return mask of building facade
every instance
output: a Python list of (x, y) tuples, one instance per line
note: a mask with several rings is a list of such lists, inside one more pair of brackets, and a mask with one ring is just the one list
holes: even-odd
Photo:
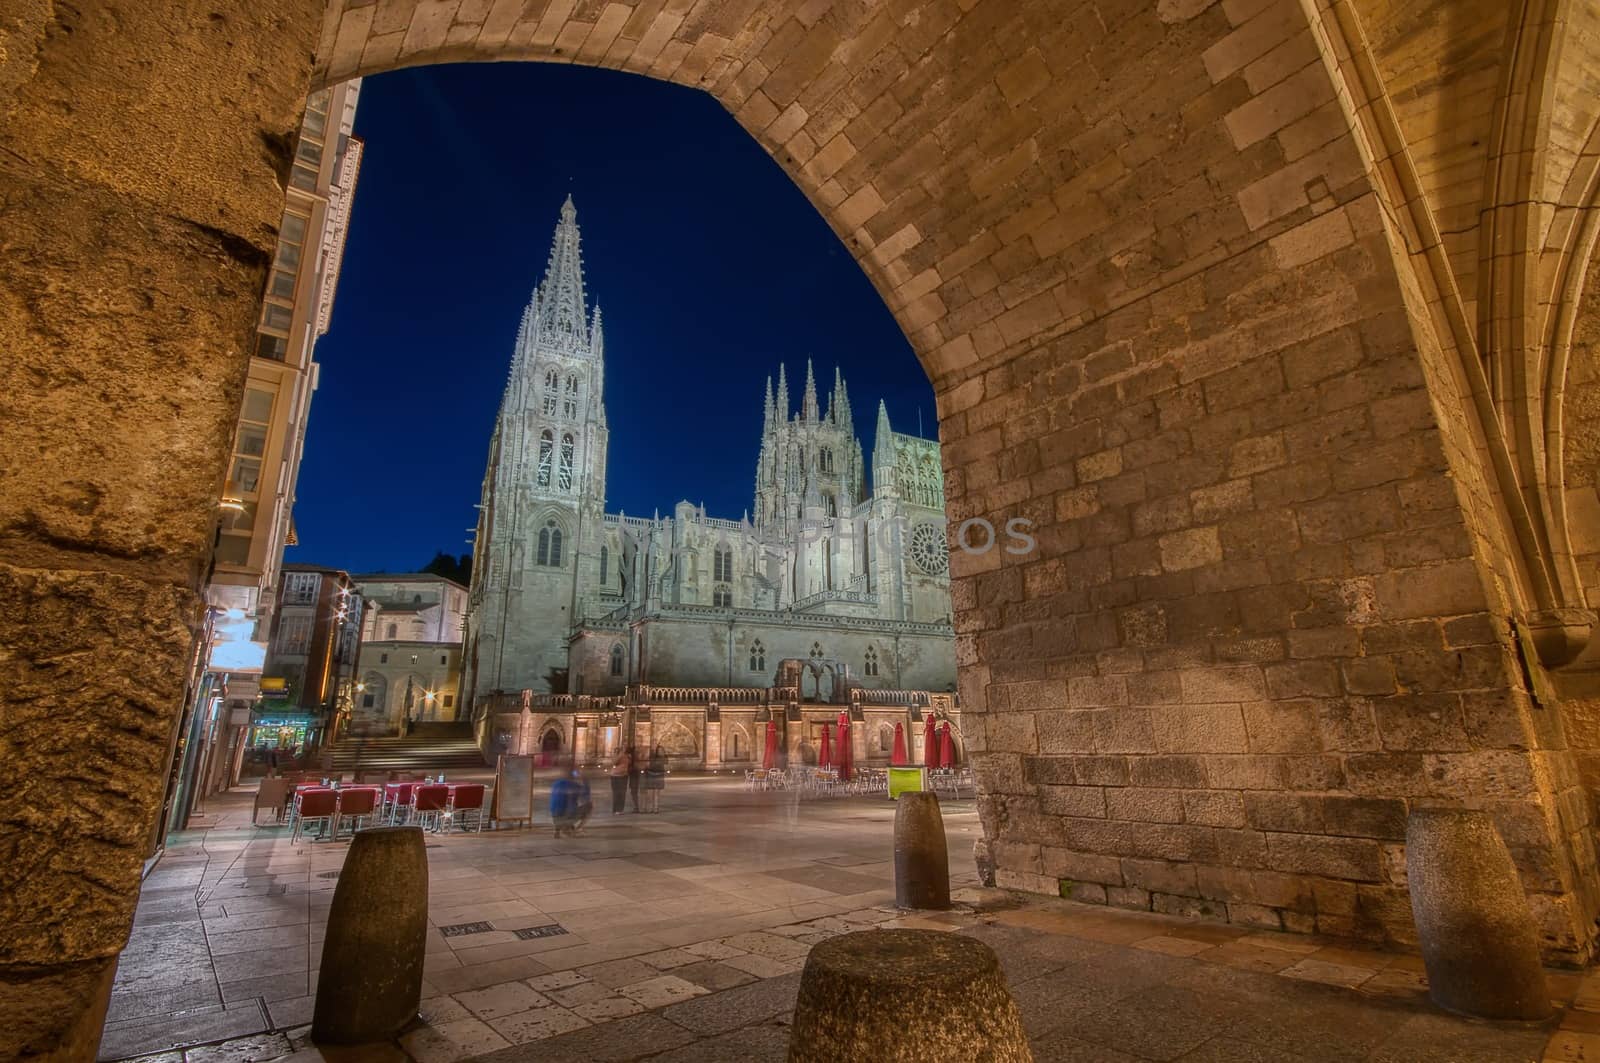
[(865, 462), (846, 382), (837, 374), (824, 401), (809, 362), (796, 411), (784, 367), (766, 386), (752, 509), (739, 520), (713, 518), (687, 501), (648, 519), (605, 512), (608, 433), (604, 398), (604, 341), (600, 309), (587, 306), (575, 206), (569, 197), (562, 208), (545, 274), (522, 317), (483, 482), (465, 640), (464, 693), (475, 707), (498, 691), (615, 696), (631, 684), (770, 688), (781, 659), (810, 661), (805, 699), (831, 703), (853, 688), (954, 691), (955, 674), (941, 467), (937, 442), (893, 431), (885, 405), (879, 402), (870, 470)]
[(349, 722), (351, 734), (386, 735), (402, 733), (410, 722), (455, 721), (460, 714), (461, 653), (468, 589), (447, 578), (428, 573), (363, 575), (352, 577), (365, 607), (355, 696)]
[(353, 704), (364, 606), (359, 590), (346, 572), (292, 562), (283, 566), (271, 640), (261, 684), (262, 689), (251, 718), (250, 744), (254, 747), (276, 747), (282, 751), (302, 752), (325, 743), (337, 719), (350, 713)]
[(273, 627), (284, 548), (294, 542), (292, 509), (309, 409), (319, 370), (314, 358), (316, 341), (328, 331), (362, 153), (362, 142), (352, 135), (361, 82), (357, 79), (311, 94), (297, 140), (273, 260), (262, 304), (222, 495), (212, 566), (205, 591), (209, 614), (198, 682), (174, 770), (175, 821), (181, 823), (195, 799), (235, 783), (251, 740), (252, 720)]

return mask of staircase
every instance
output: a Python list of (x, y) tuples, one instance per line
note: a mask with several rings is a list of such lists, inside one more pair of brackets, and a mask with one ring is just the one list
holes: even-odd
[(425, 774), (442, 770), (484, 770), (487, 766), (479, 748), (470, 723), (419, 723), (412, 735), (404, 737), (344, 737), (332, 746), (333, 770), (340, 772), (390, 770)]

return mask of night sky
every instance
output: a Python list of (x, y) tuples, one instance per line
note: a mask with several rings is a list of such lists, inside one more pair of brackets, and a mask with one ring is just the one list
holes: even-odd
[(366, 79), (355, 121), (365, 151), (330, 331), (317, 345), (321, 381), (312, 406), (294, 513), (300, 542), (285, 558), (359, 571), (414, 571), (439, 551), (464, 553), (520, 314), (544, 269), (563, 197), (573, 194), (582, 236), (587, 294), (604, 313), (609, 452), (608, 511), (646, 515), (687, 498), (717, 516), (737, 519), (751, 503), (765, 376), (787, 361), (793, 405), (798, 408), (806, 357), (813, 357), (823, 402), (837, 363), (845, 373), (865, 457), (869, 462), (878, 398), (886, 399), (895, 430), (936, 432), (932, 392), (903, 335), (860, 268), (788, 177), (709, 95), (628, 74), (560, 65), (504, 63), (425, 67)]

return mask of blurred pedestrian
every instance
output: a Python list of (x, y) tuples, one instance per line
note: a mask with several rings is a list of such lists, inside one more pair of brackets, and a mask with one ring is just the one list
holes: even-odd
[(640, 785), (645, 766), (635, 747), (630, 746), (628, 749), (630, 768), (628, 779), (628, 787), (631, 798), (632, 810), (636, 814), (640, 812), (639, 795)]
[(571, 776), (558, 778), (553, 782), (551, 790), (551, 814), (555, 829), (554, 834), (557, 838), (574, 833), (577, 814), (579, 787)]
[(626, 810), (626, 798), (631, 765), (631, 747), (619, 751), (609, 771), (612, 794), (612, 815), (621, 814)]
[(644, 809), (645, 813), (657, 813), (667, 771), (667, 760), (659, 743), (654, 747), (647, 762), (643, 784), (645, 804)]

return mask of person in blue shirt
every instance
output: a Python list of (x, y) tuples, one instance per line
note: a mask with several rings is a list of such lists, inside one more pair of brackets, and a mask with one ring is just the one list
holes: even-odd
[(555, 826), (555, 834), (558, 838), (564, 834), (570, 836), (582, 830), (593, 810), (591, 788), (581, 769), (574, 767), (569, 773), (555, 780), (551, 793), (551, 813)]
[(573, 834), (576, 828), (579, 788), (572, 774), (556, 778), (552, 785), (550, 803), (551, 816), (555, 826), (554, 835), (559, 838), (564, 834)]

